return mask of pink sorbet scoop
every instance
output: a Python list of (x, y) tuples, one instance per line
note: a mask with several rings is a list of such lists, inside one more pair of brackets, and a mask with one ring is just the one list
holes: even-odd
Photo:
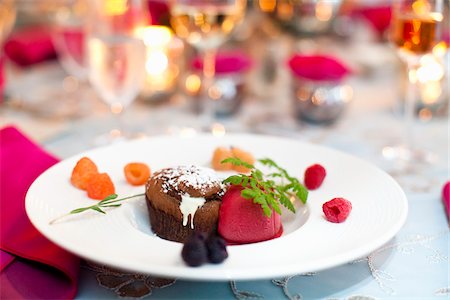
[(280, 216), (273, 211), (270, 217), (265, 216), (260, 205), (255, 203), (250, 199), (246, 199), (241, 196), (242, 186), (231, 186), (222, 198), (222, 202), (219, 213), (219, 218), (218, 229), (219, 233), (228, 243), (235, 244), (245, 244), (263, 241), (279, 237), (283, 232)]

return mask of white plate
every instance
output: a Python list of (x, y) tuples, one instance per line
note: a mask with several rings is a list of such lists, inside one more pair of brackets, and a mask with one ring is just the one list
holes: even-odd
[[(322, 270), (345, 263), (364, 256), (386, 243), (399, 231), (407, 216), (407, 200), (399, 185), (388, 175), (374, 166), (362, 160), (334, 150), (289, 139), (252, 135), (229, 135), (219, 138), (206, 135), (190, 138), (170, 137), (166, 136), (118, 144), (86, 152), (62, 161), (46, 171), (33, 183), (26, 196), (26, 210), (31, 221), (39, 231), (56, 244), (81, 257), (103, 264), (130, 271), (164, 276), (197, 280), (239, 280), (268, 278)], [(109, 173), (116, 186), (116, 191), (120, 197), (143, 192), (144, 187), (132, 187), (126, 183), (122, 171), (124, 164), (133, 161), (146, 162), (154, 170), (169, 166), (192, 164), (208, 166), (214, 148), (220, 145), (235, 145), (251, 151), (257, 158), (270, 157), (294, 175), (302, 179), (305, 168), (314, 163), (321, 163), (327, 170), (327, 177), (320, 189), (310, 192), (307, 206), (300, 206), (297, 214), (283, 213), (285, 232), (282, 237), (266, 242), (228, 247), (229, 258), (220, 265), (207, 264), (197, 268), (186, 267), (181, 258), (181, 244), (164, 240), (152, 234), (144, 198), (131, 200), (119, 208), (109, 210), (106, 215), (90, 212), (71, 217), (60, 223), (49, 225), (50, 220), (73, 209), (94, 204), (93, 200), (88, 199), (85, 193), (73, 187), (69, 182), (71, 171), (79, 157), (88, 156), (98, 165), (100, 171)], [(335, 197), (344, 197), (352, 202), (353, 209), (348, 219), (343, 223), (337, 224), (326, 221), (322, 211), (322, 204)]]

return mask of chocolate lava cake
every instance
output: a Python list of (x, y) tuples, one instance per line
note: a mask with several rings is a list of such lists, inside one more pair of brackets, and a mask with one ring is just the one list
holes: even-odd
[(176, 167), (163, 169), (153, 174), (148, 181), (146, 185), (146, 200), (150, 217), (150, 221), (153, 232), (162, 238), (173, 241), (183, 242), (191, 235), (194, 230), (209, 233), (217, 229), (218, 218), (221, 199), (224, 193), (224, 186), (220, 179), (212, 169), (205, 168), (194, 166), (180, 166)]

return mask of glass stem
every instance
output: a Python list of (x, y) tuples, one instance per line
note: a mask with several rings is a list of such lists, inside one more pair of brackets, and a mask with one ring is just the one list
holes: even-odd
[(123, 111), (124, 107), (120, 104), (116, 103), (111, 105), (110, 109), (114, 117), (114, 122), (115, 124), (113, 128), (110, 132), (111, 137), (112, 139), (116, 139), (124, 136), (124, 128)]
[(415, 108), (417, 93), (416, 95), (417, 73), (417, 64), (407, 63), (407, 86), (405, 94), (404, 107), (404, 146), (406, 150), (410, 152), (414, 150), (415, 145), (414, 140), (414, 128)]
[(215, 117), (215, 106), (214, 99), (210, 95), (210, 88), (214, 85), (215, 67), (215, 63), (217, 50), (213, 48), (211, 49), (207, 49), (203, 51), (203, 91), (202, 115), (203, 127), (208, 131), (210, 130), (214, 121)]

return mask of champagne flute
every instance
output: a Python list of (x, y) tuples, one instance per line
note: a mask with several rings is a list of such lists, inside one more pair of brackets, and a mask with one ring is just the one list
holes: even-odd
[(396, 46), (399, 57), (406, 64), (407, 70), (408, 84), (406, 90), (404, 102), (404, 129), (403, 144), (392, 147), (385, 147), (382, 154), (387, 158), (396, 160), (402, 162), (429, 163), (433, 161), (435, 156), (430, 152), (423, 149), (419, 149), (414, 143), (414, 129), (415, 107), (417, 85), (417, 72), (421, 59), (424, 55), (432, 53), (434, 47), (439, 43), (443, 43), (443, 36), (442, 31), (444, 15), (444, 0), (397, 0), (393, 2), (393, 18), (391, 24), (390, 41)]
[(201, 127), (206, 130), (210, 130), (213, 122), (215, 112), (214, 101), (209, 95), (209, 89), (213, 83), (215, 72), (215, 59), (218, 48), (225, 42), (227, 38), (236, 26), (244, 17), (247, 0), (171, 0), (170, 4), (171, 18), (170, 22), (177, 35), (198, 50), (203, 57), (203, 102), (201, 106), (202, 114), (200, 119)]
[(139, 29), (144, 26), (145, 20), (142, 0), (96, 0), (91, 2), (91, 11), (87, 33), (87, 51), (89, 80), (101, 99), (109, 105), (111, 113), (116, 117), (117, 126), (106, 135), (106, 142), (112, 142), (131, 136), (123, 131), (121, 117), (124, 109), (128, 107), (135, 99), (140, 91), (145, 77), (145, 65), (146, 51), (142, 40), (138, 38)]

